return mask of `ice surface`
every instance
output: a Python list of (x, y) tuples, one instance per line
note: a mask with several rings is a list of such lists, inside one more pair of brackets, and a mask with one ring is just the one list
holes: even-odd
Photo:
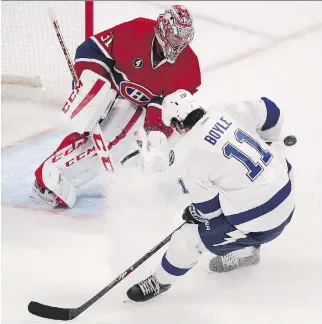
[[(297, 205), (295, 215), (291, 223), (277, 240), (263, 246), (261, 263), (256, 267), (222, 275), (211, 274), (206, 270), (209, 255), (205, 255), (196, 267), (174, 285), (168, 293), (144, 304), (124, 303), (126, 290), (133, 284), (149, 275), (159, 261), (164, 250), (153, 257), (82, 315), (72, 322), (87, 324), (145, 324), (150, 323), (219, 324), (236, 323), (247, 324), (322, 323), (322, 210), (321, 206), (322, 158), (320, 147), (322, 115), (322, 62), (322, 29), (310, 31), (296, 38), (277, 43), (245, 58), (238, 56), (254, 49), (260, 49), (280, 37), (322, 22), (322, 16), (317, 13), (321, 5), (303, 2), (245, 3), (245, 7), (233, 2), (212, 2), (213, 10), (206, 10), (203, 3), (189, 2), (200, 16), (245, 27), (274, 37), (261, 37), (220, 25), (207, 23), (197, 18), (196, 50), (200, 53), (200, 63), (203, 70), (203, 84), (197, 96), (204, 102), (266, 96), (275, 101), (285, 113), (285, 134), (295, 134), (298, 139), (297, 145), (286, 149), (286, 153), (294, 168), (296, 184)], [(63, 307), (76, 307), (96, 293), (163, 238), (180, 222), (178, 215), (173, 216), (178, 204), (165, 193), (161, 182), (153, 186), (153, 179), (145, 178), (140, 174), (122, 175), (111, 191), (104, 191), (104, 178), (84, 188), (75, 210), (55, 213), (41, 209), (31, 204), (27, 197), (33, 177), (32, 173), (41, 161), (55, 148), (64, 133), (56, 128), (59, 107), (39, 105), (26, 101), (15, 101), (2, 99), (2, 166), (1, 170), (2, 184), (2, 322), (6, 324), (45, 323), (49, 321), (36, 318), (28, 313), (27, 306), (30, 299)], [(157, 6), (142, 2), (117, 4), (100, 2), (97, 6), (95, 31), (100, 30), (135, 16), (155, 16), (160, 10)], [(233, 12), (231, 5), (237, 6), (239, 15)], [(102, 199), (104, 192), (108, 198)]]

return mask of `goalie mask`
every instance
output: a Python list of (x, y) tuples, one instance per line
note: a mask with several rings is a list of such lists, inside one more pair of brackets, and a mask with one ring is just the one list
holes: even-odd
[(159, 43), (162, 48), (164, 55), (166, 59), (170, 64), (174, 63), (178, 56), (187, 45), (193, 40), (194, 34), (193, 20), (188, 10), (184, 6), (180, 5), (173, 5), (163, 14), (158, 17), (157, 22), (155, 29), (155, 34)]
[(181, 89), (165, 97), (162, 106), (162, 121), (166, 126), (170, 126), (178, 131), (182, 135), (192, 128), (204, 115), (205, 111), (194, 99), (190, 92)]

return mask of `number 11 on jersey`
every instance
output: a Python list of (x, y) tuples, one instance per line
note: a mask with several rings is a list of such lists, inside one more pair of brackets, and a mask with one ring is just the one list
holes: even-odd
[(225, 157), (229, 159), (232, 157), (239, 161), (246, 167), (248, 171), (246, 175), (253, 182), (263, 171), (265, 166), (267, 166), (272, 160), (273, 156), (270, 152), (266, 150), (253, 138), (246, 133), (239, 129), (237, 129), (234, 134), (236, 139), (240, 144), (245, 142), (256, 150), (259, 154), (261, 162), (256, 162), (250, 158), (250, 157), (235, 146), (228, 142), (223, 146), (223, 153)]

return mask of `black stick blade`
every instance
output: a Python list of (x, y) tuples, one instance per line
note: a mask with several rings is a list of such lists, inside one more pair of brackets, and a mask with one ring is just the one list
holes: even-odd
[(67, 308), (62, 308), (54, 307), (42, 304), (37, 302), (31, 301), (28, 306), (28, 311), (32, 314), (37, 316), (54, 320), (61, 320), (66, 321), (72, 319), (74, 318), (70, 316), (71, 309)]

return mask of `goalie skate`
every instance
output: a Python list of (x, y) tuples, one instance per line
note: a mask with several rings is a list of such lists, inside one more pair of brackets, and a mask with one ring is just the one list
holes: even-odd
[(260, 247), (254, 247), (254, 248), (251, 254), (247, 256), (241, 257), (234, 255), (234, 252), (226, 254), (227, 255), (221, 256), (217, 256), (211, 259), (209, 263), (209, 269), (214, 272), (220, 273), (224, 272), (228, 272), (239, 268), (246, 267), (258, 264), (260, 260)]
[(41, 187), (37, 181), (36, 179), (33, 186), (32, 185), (32, 190), (29, 196), (35, 203), (48, 207), (52, 208), (59, 207), (60, 205), (56, 200), (56, 196), (53, 192), (46, 188)]
[(143, 302), (155, 297), (160, 294), (168, 290), (171, 286), (170, 284), (164, 285), (160, 284), (154, 275), (150, 276), (144, 280), (133, 286), (127, 291), (127, 296), (132, 300), (138, 302)]

